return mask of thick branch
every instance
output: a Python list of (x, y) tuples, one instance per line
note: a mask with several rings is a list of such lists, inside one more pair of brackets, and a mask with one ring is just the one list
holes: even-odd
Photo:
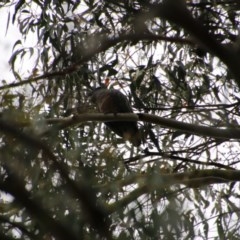
[[(80, 114), (73, 117), (61, 119), (50, 119), (46, 121), (51, 124), (58, 123), (60, 124), (57, 127), (57, 128), (62, 129), (66, 128), (70, 126), (75, 125), (82, 122), (93, 121), (99, 121), (103, 122), (112, 121), (140, 121), (147, 122), (159, 125), (163, 127), (179, 130), (201, 136), (223, 139), (240, 139), (240, 129), (236, 128), (229, 128), (223, 129), (212, 127), (201, 126), (197, 124), (193, 124), (181, 122), (176, 120), (170, 119), (165, 118), (149, 114), (115, 114), (90, 113), (88, 114)], [(54, 126), (54, 131), (56, 128)], [(48, 132), (44, 133), (47, 134)]]
[(73, 239), (73, 240), (77, 239), (77, 238), (74, 233), (72, 233), (65, 225), (51, 217), (50, 213), (41, 206), (39, 202), (33, 200), (29, 193), (25, 188), (24, 183), (21, 179), (16, 177), (16, 175), (11, 175), (13, 176), (8, 176), (8, 178), (3, 181), (0, 180), (0, 188), (1, 190), (11, 194), (16, 200), (19, 203), (23, 206), (26, 207), (27, 211), (41, 223), (45, 230), (50, 232), (56, 237), (63, 240), (66, 239)]
[(200, 45), (223, 61), (227, 66), (234, 76), (239, 87), (240, 87), (240, 70), (239, 65), (240, 67), (239, 49), (235, 49), (234, 44), (227, 47), (221, 44), (217, 41), (213, 35), (209, 34), (206, 28), (202, 24), (192, 17), (192, 14), (187, 9), (184, 5), (184, 1), (166, 0), (161, 4), (150, 5), (150, 14), (151, 19), (153, 15), (158, 16), (176, 24), (184, 29), (190, 33), (192, 37), (194, 37), (195, 41)]
[(161, 189), (165, 189), (173, 185), (177, 184), (181, 184), (185, 185), (190, 188), (194, 188), (201, 187), (205, 185), (231, 182), (236, 181), (240, 181), (240, 171), (232, 170), (198, 170), (200, 171), (184, 172), (186, 173), (168, 174), (156, 173), (151, 175), (147, 174), (143, 175), (132, 175), (125, 179), (117, 182), (112, 183), (112, 186), (108, 184), (108, 187), (121, 188), (129, 185), (138, 183), (139, 184), (138, 188), (133, 191), (123, 198), (114, 203), (109, 205), (109, 213), (113, 213), (119, 209), (124, 207), (142, 195), (149, 193), (153, 191)]
[(240, 171), (238, 170), (222, 170), (213, 169), (209, 170), (202, 170), (183, 173), (172, 174), (173, 181), (175, 181), (175, 183), (185, 184), (189, 187), (200, 187), (206, 185), (219, 183), (223, 183), (236, 181), (240, 181)]
[(221, 129), (219, 128), (202, 126), (195, 124), (186, 123), (171, 119), (168, 119), (161, 117), (149, 114), (139, 114), (139, 120), (141, 121), (153, 123), (169, 128), (184, 131), (182, 132), (187, 132), (198, 135), (216, 138), (225, 139), (240, 139), (240, 129), (232, 128)]
[(240, 170), (225, 170), (211, 169), (209, 170), (197, 170), (189, 172), (179, 173), (172, 174), (154, 173), (150, 176), (149, 174), (133, 175), (119, 182), (119, 186), (115, 181), (114, 185), (117, 187), (121, 187), (133, 184), (137, 182), (142, 186), (148, 185), (148, 189), (151, 188), (151, 191), (156, 189), (163, 188), (176, 184), (182, 184), (187, 185), (190, 187), (199, 187), (208, 184), (220, 183), (227, 182), (240, 181)]
[[(10, 88), (17, 87), (36, 82), (40, 80), (47, 79), (53, 79), (58, 76), (64, 76), (72, 73), (77, 71), (82, 65), (84, 63), (88, 61), (97, 54), (103, 52), (119, 43), (124, 42), (122, 41), (136, 42), (144, 40), (151, 41), (163, 41), (179, 43), (192, 45), (193, 41), (189, 39), (185, 39), (173, 37), (169, 37), (148, 33), (150, 34), (132, 33), (124, 33), (114, 38), (110, 38), (107, 36), (101, 36), (100, 39), (96, 35), (95, 41), (99, 41), (98, 44), (94, 44), (94, 45), (82, 51), (82, 58), (76, 63), (62, 70), (52, 72), (48, 72), (43, 74), (36, 77), (29, 77), (29, 78), (19, 82), (14, 82), (6, 85), (0, 86), (0, 90), (8, 89)], [(86, 42), (94, 40), (94, 36), (91, 36)]]
[[(19, 141), (29, 147), (37, 149), (42, 150), (47, 157), (53, 162), (53, 167), (60, 173), (62, 177), (66, 182), (66, 188), (73, 196), (78, 198), (82, 204), (83, 210), (86, 215), (87, 220), (89, 221), (92, 226), (98, 230), (101, 235), (106, 236), (111, 239), (109, 228), (109, 223), (107, 220), (107, 216), (103, 206), (101, 203), (97, 203), (95, 192), (90, 187), (88, 182), (84, 181), (80, 181), (76, 184), (70, 177), (69, 179), (69, 174), (65, 167), (59, 162), (55, 156), (44, 142), (38, 139), (38, 137), (33, 135), (27, 134), (21, 131), (13, 125), (0, 119), (0, 132), (2, 132), (9, 136), (13, 136)], [(10, 184), (6, 185), (0, 181), (0, 188), (9, 192), (19, 200), (24, 206), (30, 203), (24, 201), (26, 199), (28, 192), (17, 192), (21, 188)], [(63, 239), (75, 239), (72, 233), (67, 231), (64, 233), (65, 229), (61, 229), (62, 231), (57, 231), (58, 228), (54, 220), (49, 218), (49, 221), (52, 221), (52, 224), (55, 224), (52, 230), (56, 235), (56, 236), (65, 234), (66, 237)], [(37, 212), (33, 212), (33, 209), (36, 207), (33, 202), (29, 210), (37, 219), (38, 217)], [(17, 174), (14, 174), (12, 177), (17, 178)]]

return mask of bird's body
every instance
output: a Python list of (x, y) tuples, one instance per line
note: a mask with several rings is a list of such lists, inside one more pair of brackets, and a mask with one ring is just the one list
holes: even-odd
[[(131, 107), (126, 96), (119, 91), (117, 90), (111, 90), (103, 88), (98, 88), (93, 91), (92, 96), (92, 101), (97, 105), (99, 112), (106, 113), (115, 113), (113, 114), (122, 113), (131, 113), (133, 112)], [(127, 121), (122, 122), (114, 121), (112, 122), (105, 122), (106, 125), (114, 132), (126, 140), (130, 141), (134, 146), (139, 146), (141, 143), (141, 135), (136, 122)]]

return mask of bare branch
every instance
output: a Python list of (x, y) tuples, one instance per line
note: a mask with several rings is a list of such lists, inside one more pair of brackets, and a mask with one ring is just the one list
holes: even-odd
[[(58, 129), (63, 129), (82, 122), (93, 121), (99, 121), (103, 122), (112, 121), (140, 121), (147, 122), (159, 125), (163, 127), (179, 130), (197, 135), (221, 139), (240, 139), (240, 129), (234, 128), (224, 128), (226, 129), (220, 128), (202, 126), (197, 124), (192, 124), (170, 119), (165, 118), (154, 115), (148, 114), (141, 114), (143, 113), (135, 114), (115, 114), (89, 113), (87, 114), (80, 114), (73, 117), (60, 119), (49, 119), (46, 121), (50, 124), (54, 124), (59, 123)], [(55, 132), (57, 127), (54, 127)], [(46, 135), (48, 131), (44, 133)]]

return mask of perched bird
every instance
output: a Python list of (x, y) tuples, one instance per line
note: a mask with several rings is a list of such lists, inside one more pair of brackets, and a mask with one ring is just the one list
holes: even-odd
[[(121, 91), (116, 90), (99, 87), (100, 88), (97, 88), (92, 92), (91, 97), (92, 102), (96, 104), (98, 108), (99, 112), (104, 113), (115, 113), (113, 114), (122, 113), (132, 113), (133, 111), (125, 95), (120, 92)], [(114, 132), (125, 140), (127, 140), (131, 142), (134, 146), (138, 147), (141, 143), (141, 135), (137, 125), (137, 122), (125, 121), (127, 122), (116, 121), (112, 121), (114, 122), (105, 122), (106, 126), (108, 127)]]

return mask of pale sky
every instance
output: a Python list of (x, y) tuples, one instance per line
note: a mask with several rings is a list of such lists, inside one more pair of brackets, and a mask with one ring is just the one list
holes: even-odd
[(12, 21), (9, 21), (9, 27), (7, 32), (6, 34), (6, 29), (8, 18), (8, 13), (7, 8), (0, 8), (0, 30), (1, 28), (0, 37), (0, 70), (1, 74), (0, 81), (4, 79), (8, 82), (13, 81), (14, 81), (14, 77), (10, 72), (10, 66), (8, 62), (11, 56), (12, 52), (12, 48), (14, 44), (21, 36), (17, 28), (12, 25)]

